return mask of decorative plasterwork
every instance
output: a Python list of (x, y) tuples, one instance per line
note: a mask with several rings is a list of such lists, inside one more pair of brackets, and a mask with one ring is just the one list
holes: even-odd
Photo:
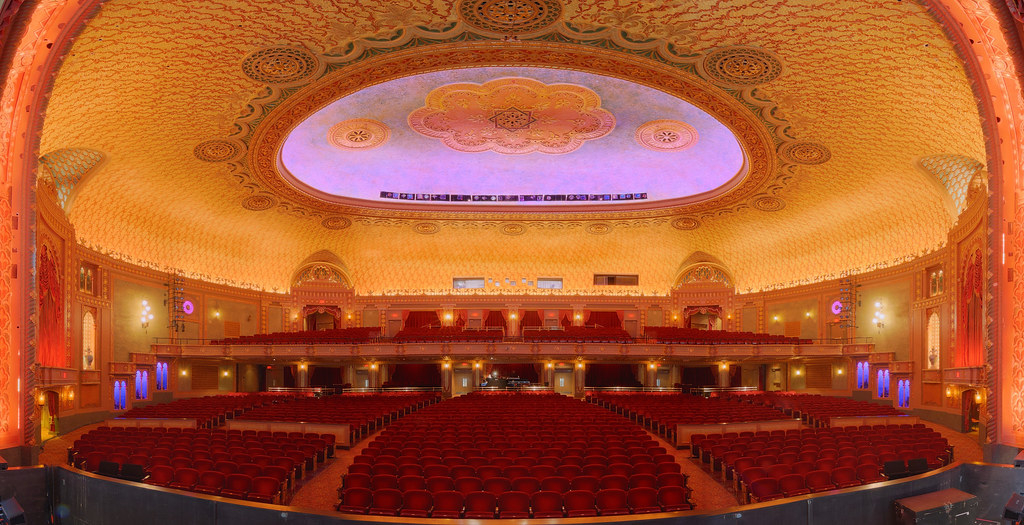
[(719, 284), (728, 287), (733, 287), (732, 279), (724, 269), (716, 265), (705, 263), (701, 263), (684, 270), (677, 280), (676, 287), (693, 284)]
[(293, 281), (293, 286), (297, 287), (307, 283), (334, 283), (341, 284), (347, 287), (351, 286), (348, 280), (340, 270), (326, 263), (316, 263), (299, 270), (296, 277)]
[(201, 143), (195, 146), (193, 153), (200, 160), (207, 162), (223, 162), (235, 159), (245, 150), (244, 146), (237, 141), (220, 139), (213, 139)]
[(352, 224), (351, 220), (345, 217), (332, 216), (325, 218), (321, 221), (321, 225), (325, 228), (331, 230), (339, 230), (348, 228)]
[(242, 62), (242, 70), (245, 75), (258, 83), (282, 87), (302, 84), (313, 79), (322, 71), (322, 67), (316, 55), (305, 49), (292, 47), (269, 47), (255, 51), (244, 58)]
[(984, 169), (984, 164), (972, 158), (960, 155), (936, 155), (922, 158), (919, 162), (922, 168), (936, 178), (946, 190), (955, 207), (958, 214), (963, 212), (967, 205), (969, 184), (978, 171)]
[(615, 127), (615, 117), (601, 106), (601, 98), (587, 87), (566, 84), (550, 85), (528, 78), (505, 78), (487, 82), (482, 85), (463, 83), (442, 86), (430, 91), (423, 106), (408, 116), (409, 127), (422, 135), (440, 140), (451, 149), (463, 152), (491, 151), (503, 154), (526, 154), (536, 152), (551, 154), (561, 154), (575, 151), (587, 141), (602, 138)]
[(776, 79), (782, 72), (782, 64), (778, 57), (764, 49), (747, 46), (731, 46), (713, 50), (707, 54), (702, 62), (704, 75), (711, 81), (723, 86), (737, 88), (749, 87), (770, 82)]
[(461, 0), (458, 4), (459, 18), (467, 24), (475, 28), (489, 32), (511, 36), (515, 36), (544, 30), (560, 19), (562, 12), (562, 4), (557, 0)]
[(675, 228), (681, 230), (694, 230), (700, 227), (701, 224), (699, 220), (689, 217), (679, 217), (681, 218), (674, 219), (671, 224)]
[(374, 119), (361, 118), (346, 120), (335, 125), (329, 130), (327, 138), (331, 145), (344, 150), (366, 150), (378, 147), (386, 143), (390, 135), (390, 130), (387, 125)]
[(63, 209), (67, 211), (69, 204), (69, 200), (75, 188), (82, 180), (88, 172), (102, 162), (103, 154), (98, 151), (82, 148), (67, 148), (50, 152), (40, 157), (38, 162), (47, 168), (56, 189), (58, 201)]
[(635, 140), (643, 147), (656, 151), (672, 152), (685, 150), (693, 146), (698, 141), (698, 133), (692, 126), (682, 121), (667, 119), (662, 119), (648, 122), (640, 126), (635, 133)]
[(827, 147), (821, 144), (810, 142), (794, 142), (783, 144), (780, 148), (779, 153), (780, 157), (787, 161), (795, 164), (810, 165), (822, 164), (828, 161), (831, 157), (831, 153)]

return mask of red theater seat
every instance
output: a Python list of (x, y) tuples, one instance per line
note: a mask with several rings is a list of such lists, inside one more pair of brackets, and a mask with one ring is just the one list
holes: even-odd
[(498, 518), (530, 518), (530, 506), (531, 500), (530, 495), (524, 492), (511, 491), (503, 493), (499, 496), (497, 501), (498, 513)]
[(342, 498), (336, 509), (341, 512), (360, 514), (366, 514), (372, 501), (372, 492), (370, 489), (361, 487), (355, 487), (342, 490)]
[(487, 519), (495, 517), (496, 505), (496, 497), (488, 492), (479, 491), (466, 494), (465, 499), (465, 504), (464, 517), (468, 519)]
[(630, 511), (627, 499), (627, 492), (621, 489), (614, 488), (610, 489), (602, 489), (596, 493), (595, 502), (599, 515), (603, 516), (614, 515), (629, 514)]
[(367, 512), (372, 515), (393, 516), (397, 515), (402, 505), (403, 499), (402, 493), (396, 489), (390, 488), (378, 489), (373, 491), (371, 505)]
[(595, 496), (593, 492), (588, 490), (573, 490), (568, 492), (564, 493), (562, 497), (567, 517), (584, 517), (597, 516), (597, 509), (595, 506)]
[(564, 516), (562, 497), (562, 493), (550, 491), (541, 491), (534, 494), (531, 499), (531, 505), (534, 518), (559, 518)]
[(631, 513), (635, 514), (661, 512), (662, 509), (658, 501), (658, 492), (655, 488), (649, 487), (630, 488), (627, 494), (627, 502)]
[(402, 506), (399, 515), (405, 517), (428, 517), (433, 504), (433, 499), (431, 493), (425, 490), (409, 490), (402, 493)]

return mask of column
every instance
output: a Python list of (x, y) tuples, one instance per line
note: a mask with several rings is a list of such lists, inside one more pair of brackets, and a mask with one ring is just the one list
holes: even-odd
[(656, 385), (656, 381), (658, 364), (654, 362), (650, 362), (643, 365), (644, 369), (643, 380), (643, 387), (653, 387)]
[(540, 380), (543, 385), (548, 386), (554, 387), (554, 377), (555, 373), (553, 361), (548, 361), (542, 364), (542, 372)]
[(574, 397), (580, 399), (584, 398), (586, 389), (585, 380), (585, 365), (583, 361), (577, 361), (574, 371)]
[(572, 304), (571, 307), (573, 312), (572, 319), (572, 326), (583, 326), (585, 321), (584, 316), (584, 305), (580, 304)]
[(305, 388), (309, 387), (309, 374), (308, 365), (305, 363), (299, 363), (297, 369), (296, 382), (296, 386), (300, 388)]
[(519, 328), (520, 319), (519, 318), (519, 304), (510, 304), (506, 306), (507, 314), (507, 319), (506, 317), (507, 325), (506, 336), (517, 337), (520, 335)]
[(729, 374), (729, 365), (725, 363), (721, 363), (718, 367), (718, 381), (717, 386), (722, 387), (727, 387), (730, 385)]
[(453, 394), (454, 382), (454, 372), (451, 361), (446, 359), (441, 362), (441, 381), (442, 397), (446, 399), (451, 398)]

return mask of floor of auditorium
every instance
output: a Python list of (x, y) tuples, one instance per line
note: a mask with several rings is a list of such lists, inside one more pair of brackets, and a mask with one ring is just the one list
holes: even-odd
[[(338, 500), (337, 490), (340, 485), (341, 477), (365, 443), (372, 439), (372, 435), (349, 450), (337, 450), (335, 458), (319, 468), (312, 476), (307, 477), (292, 495), (290, 505), (297, 507), (326, 511), (334, 510)], [(677, 450), (658, 436), (651, 434), (668, 450), (674, 454), (684, 473), (689, 476), (688, 483), (696, 508), (707, 511), (738, 505), (737, 495), (720, 482), (720, 474), (710, 472), (697, 461), (691, 460), (689, 450)], [(970, 462), (983, 460), (982, 450), (977, 441), (977, 433), (964, 434), (934, 423), (927, 423), (928, 426), (939, 432), (953, 445), (956, 460)], [(67, 449), (78, 437), (101, 424), (95, 424), (78, 429), (72, 432), (46, 441), (39, 456), (39, 463), (47, 465), (65, 465), (67, 458)]]

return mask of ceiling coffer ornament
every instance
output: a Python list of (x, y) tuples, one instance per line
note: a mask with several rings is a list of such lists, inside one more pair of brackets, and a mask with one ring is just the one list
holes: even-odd
[(831, 151), (824, 145), (813, 142), (794, 142), (781, 145), (779, 149), (779, 155), (785, 161), (798, 164), (807, 165), (816, 165), (826, 163), (831, 157)]
[(243, 200), (242, 206), (247, 209), (254, 211), (263, 211), (271, 208), (276, 204), (276, 200), (272, 197), (264, 195), (254, 195), (256, 196), (251, 196)]
[(437, 233), (440, 229), (439, 225), (429, 222), (421, 222), (413, 225), (413, 230), (417, 233), (426, 235), (433, 234)]
[(767, 212), (773, 212), (782, 210), (786, 205), (785, 201), (776, 197), (768, 196), (763, 196), (754, 200), (752, 204), (755, 209)]
[(390, 136), (390, 128), (385, 124), (377, 120), (364, 118), (356, 118), (343, 121), (331, 127), (328, 133), (328, 140), (331, 145), (343, 150), (366, 150), (378, 147), (386, 143)]
[(727, 87), (740, 88), (746, 88), (770, 82), (782, 74), (782, 64), (778, 57), (772, 53), (762, 48), (746, 46), (730, 46), (713, 50), (707, 54), (702, 62), (703, 76), (714, 83)]
[(413, 130), (427, 137), (438, 139), (454, 151), (469, 152), (493, 151), (497, 153), (514, 155), (531, 153), (562, 154), (578, 150), (586, 141), (603, 138), (615, 128), (615, 116), (601, 106), (601, 97), (590, 88), (568, 84), (547, 84), (533, 79), (516, 77), (493, 80), (482, 84), (468, 83), (447, 84), (434, 89), (427, 95), (424, 106), (417, 109), (408, 116), (408, 123)]
[(562, 4), (557, 0), (462, 0), (458, 6), (458, 13), (461, 20), (473, 28), (500, 34), (513, 36), (537, 32), (545, 29), (557, 22), (562, 16)]
[(667, 119), (661, 119), (647, 122), (639, 126), (635, 134), (635, 139), (637, 143), (646, 148), (655, 151), (662, 151), (669, 152), (686, 150), (696, 144), (698, 137), (697, 129), (683, 121)]
[(328, 217), (322, 220), (321, 224), (324, 228), (332, 230), (339, 230), (348, 228), (352, 224), (351, 220), (345, 217), (335, 216), (333, 217)]
[(686, 231), (698, 229), (701, 226), (701, 222), (697, 219), (689, 217), (679, 217), (681, 218), (674, 219), (671, 223), (672, 226), (677, 229)]
[(506, 235), (513, 236), (523, 235), (526, 231), (526, 227), (524, 225), (516, 223), (507, 223), (502, 225), (499, 229), (500, 232)]
[(193, 153), (197, 159), (207, 162), (224, 162), (236, 159), (245, 149), (242, 144), (234, 140), (218, 139), (203, 142), (195, 146)]
[(279, 87), (285, 87), (303, 84), (316, 77), (321, 73), (323, 66), (316, 56), (311, 52), (305, 49), (294, 47), (279, 46), (262, 48), (249, 54), (242, 60), (242, 71), (249, 78), (259, 83)]

